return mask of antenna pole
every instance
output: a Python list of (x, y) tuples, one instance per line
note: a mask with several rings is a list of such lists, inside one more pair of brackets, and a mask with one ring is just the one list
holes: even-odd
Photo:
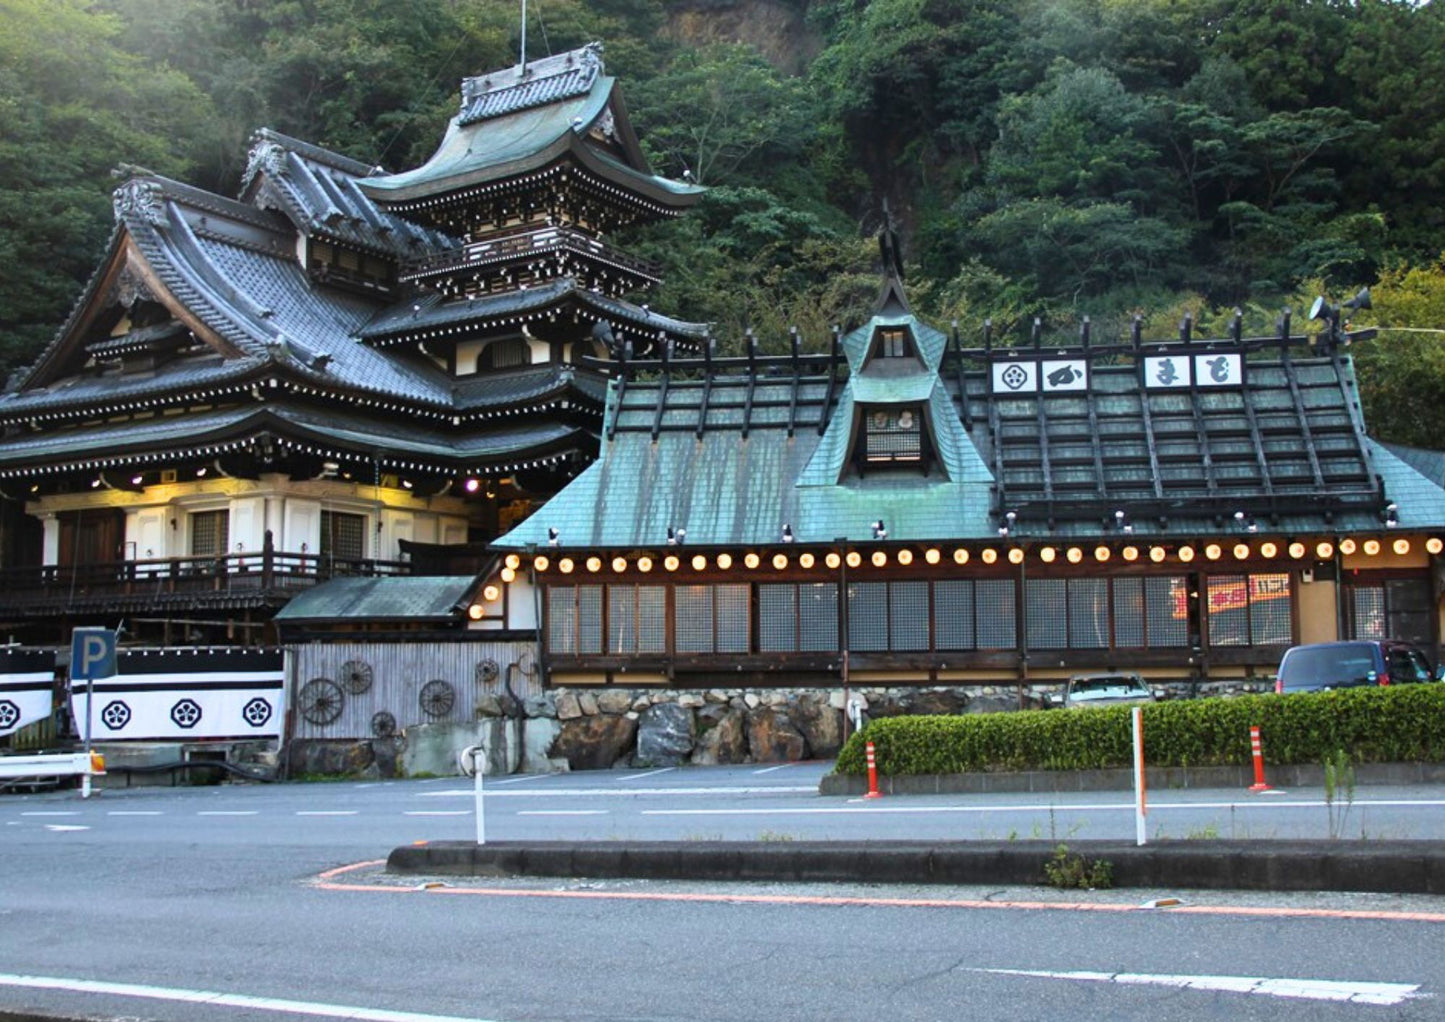
[(527, 62), (527, 45), (526, 41), (527, 23), (527, 0), (522, 0), (521, 5), (522, 16), (521, 27), (520, 62), (521, 69), (525, 74)]

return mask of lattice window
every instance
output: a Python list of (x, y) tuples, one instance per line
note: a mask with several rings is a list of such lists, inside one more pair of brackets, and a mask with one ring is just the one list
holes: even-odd
[(763, 652), (793, 652), (797, 650), (799, 640), (798, 629), (798, 587), (790, 584), (763, 584), (758, 586), (759, 634), (759, 649)]
[(691, 586), (677, 586), (674, 592), (674, 622), (676, 651), (680, 653), (713, 653), (713, 623), (714, 591), (712, 585)]
[(1141, 648), (1145, 646), (1147, 631), (1145, 609), (1144, 579), (1135, 577), (1113, 579), (1112, 599), (1114, 639), (1116, 646), (1122, 648)]
[(1091, 649), (1108, 648), (1110, 644), (1110, 624), (1109, 581), (1103, 578), (1091, 579), (1068, 579), (1068, 639), (1070, 649)]
[(329, 558), (339, 560), (362, 560), (365, 556), (366, 517), (362, 515), (323, 510), (320, 517), (321, 532), (320, 539), (320, 554), (323, 559)]
[(716, 617), (716, 653), (747, 653), (750, 648), (750, 623), (749, 608), (750, 586), (744, 584), (717, 585), (715, 595)]
[(1289, 574), (1213, 575), (1208, 578), (1206, 590), (1210, 645), (1217, 646), (1287, 645), (1292, 641), (1290, 586)]
[(1348, 637), (1354, 639), (1384, 639), (1389, 637), (1384, 585), (1374, 586), (1353, 586), (1351, 593), (1352, 624)]
[(976, 615), (977, 649), (1013, 649), (1017, 647), (1017, 632), (1015, 582), (1010, 579), (997, 580), (978, 580), (974, 589)]
[(559, 586), (547, 588), (547, 641), (549, 652), (560, 655), (596, 654), (602, 652), (602, 618), (603, 594), (601, 586)]
[(889, 409), (873, 409), (867, 413), (865, 423), (865, 459), (870, 465), (895, 462), (916, 462), (922, 460), (922, 442), (921, 413), (917, 408)]
[(1150, 648), (1185, 647), (1189, 644), (1188, 596), (1188, 579), (1183, 576), (1153, 577), (1145, 579), (1146, 618), (1148, 631), (1147, 640)]
[(892, 651), (926, 651), (929, 647), (929, 587), (927, 582), (906, 581), (889, 583), (889, 640)]
[(1063, 579), (1031, 579), (1026, 582), (1025, 595), (1026, 639), (1029, 649), (1060, 649), (1068, 647), (1067, 584)]
[(799, 649), (806, 652), (832, 651), (838, 649), (838, 587), (835, 583), (801, 584), (798, 589)]
[(886, 651), (888, 647), (887, 583), (848, 583), (848, 626), (849, 648), (855, 651)]
[(638, 634), (637, 649), (639, 653), (666, 653), (666, 586), (638, 586), (637, 621)]
[(1256, 645), (1289, 645), (1293, 638), (1290, 575), (1283, 573), (1270, 574), (1258, 574), (1249, 576), (1250, 621), (1252, 643)]
[(195, 556), (220, 556), (227, 552), (229, 544), (228, 536), (229, 514), (227, 510), (193, 512), (189, 517), (190, 529), (190, 553)]
[(973, 582), (965, 580), (948, 580), (935, 582), (933, 588), (935, 631), (935, 645), (938, 650), (969, 650), (975, 648), (974, 596)]

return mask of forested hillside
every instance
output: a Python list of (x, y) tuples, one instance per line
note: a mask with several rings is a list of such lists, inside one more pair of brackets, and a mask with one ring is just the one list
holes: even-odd
[[(876, 291), (874, 235), (888, 206), (903, 238), (911, 294), (920, 314), (976, 332), (985, 317), (1016, 337), (1038, 316), (1048, 329), (1073, 334), (1087, 314), (1098, 337), (1142, 313), (1150, 336), (1169, 336), (1187, 311), (1208, 330), (1241, 306), (1251, 332), (1271, 331), (1281, 306), (1302, 310), (1317, 292), (1343, 299), (1365, 284), (1376, 287), (1372, 321), (1390, 329), (1356, 352), (1374, 431), (1391, 440), (1445, 448), (1445, 431), (1430, 413), (1445, 404), (1445, 333), (1445, 297), (1445, 7), (1401, 0), (684, 0), (529, 0), (528, 51), (536, 56), (599, 39), (657, 171), (712, 186), (701, 209), (632, 242), (666, 267), (667, 284), (647, 300), (672, 314), (717, 322), (718, 337), (734, 344), (750, 326), (766, 345), (780, 345), (793, 324), (813, 343), (866, 310)], [(462, 77), (516, 61), (521, 4), (498, 0), (0, 0), (0, 363), (22, 364), (54, 333), (111, 231), (111, 170), (128, 162), (227, 193), (235, 192), (251, 131), (265, 125), (395, 171), (421, 163), (441, 137)]]

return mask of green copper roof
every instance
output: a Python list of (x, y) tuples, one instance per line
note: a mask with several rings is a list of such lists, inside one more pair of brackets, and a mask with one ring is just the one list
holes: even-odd
[[(600, 48), (593, 46), (466, 80), (461, 111), (452, 120), (438, 149), (424, 165), (406, 172), (368, 177), (357, 184), (371, 198), (400, 207), (539, 170), (567, 157), (605, 179), (612, 180), (668, 207), (695, 202), (703, 189), (653, 175), (627, 123), (620, 101), (614, 102), (615, 79), (601, 72)], [(588, 140), (595, 129), (606, 142)]]
[(374, 621), (424, 621), (457, 620), (477, 583), (475, 576), (400, 577), (335, 578), (317, 585), (296, 596), (276, 614), (276, 620), (293, 624), (309, 621), (356, 619)]

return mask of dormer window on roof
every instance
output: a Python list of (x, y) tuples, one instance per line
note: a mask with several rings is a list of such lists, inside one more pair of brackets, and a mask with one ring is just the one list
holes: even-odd
[(880, 327), (876, 330), (868, 361), (875, 359), (890, 359), (917, 358), (911, 333), (906, 327)]
[(865, 411), (864, 420), (863, 462), (872, 468), (896, 463), (917, 464), (924, 460), (924, 440), (921, 409), (914, 406), (879, 408)]

